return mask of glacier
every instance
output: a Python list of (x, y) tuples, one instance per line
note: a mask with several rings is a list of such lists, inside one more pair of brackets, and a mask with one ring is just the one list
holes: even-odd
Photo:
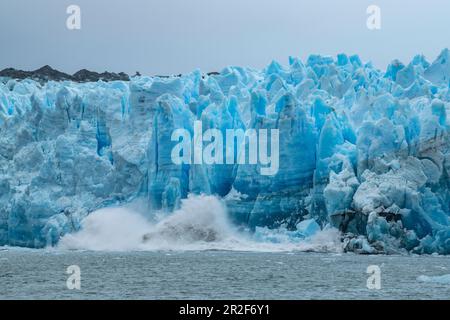
[[(340, 230), (343, 250), (361, 253), (395, 253), (402, 252), (450, 254), (450, 148), (448, 132), (450, 123), (450, 51), (445, 48), (432, 64), (419, 54), (407, 65), (395, 59), (384, 72), (355, 56), (340, 54), (336, 57), (313, 55), (305, 61), (290, 57), (288, 67), (274, 61), (262, 70), (242, 67), (227, 67), (219, 73), (203, 74), (198, 70), (181, 76), (161, 77), (134, 76), (128, 81), (95, 82), (51, 81), (40, 83), (30, 79), (19, 80), (0, 78), (0, 245), (40, 248), (56, 245), (63, 236), (80, 230), (83, 221), (95, 210), (130, 203), (136, 199), (145, 199), (151, 209), (171, 215), (190, 194), (214, 195), (221, 198), (234, 225), (250, 230), (258, 237), (264, 237), (268, 230), (280, 230), (291, 238), (305, 238), (321, 229), (334, 228)], [(194, 121), (201, 121), (204, 129), (279, 129), (279, 171), (273, 176), (260, 175), (258, 165), (241, 164), (225, 165), (174, 164), (171, 158), (173, 130), (183, 128), (192, 132)]]

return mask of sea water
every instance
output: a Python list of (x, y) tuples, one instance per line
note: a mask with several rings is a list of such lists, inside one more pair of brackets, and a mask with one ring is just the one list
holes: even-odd
[(137, 207), (123, 207), (103, 209), (89, 215), (83, 222), (82, 229), (77, 233), (65, 235), (56, 247), (41, 249), (25, 249), (9, 247), (0, 247), (0, 299), (6, 299), (450, 299), (450, 256), (408, 255), (360, 255), (343, 252), (339, 231), (332, 229), (325, 229), (306, 239), (296, 238), (281, 230), (266, 230), (257, 234), (237, 229), (228, 222), (222, 204), (213, 197), (193, 197), (180, 209), (171, 214), (161, 212), (150, 218)]
[[(100, 251), (34, 250), (9, 248), (0, 250), (0, 299), (7, 299), (450, 299), (450, 257), (436, 256), (367, 256), (352, 254), (330, 253), (221, 251), (214, 250), (192, 251), (142, 251), (124, 252)], [(381, 289), (369, 289), (367, 283), (371, 274), (367, 274), (367, 267), (373, 265), (380, 266)], [(67, 281), (70, 276), (67, 272), (67, 267), (77, 265), (80, 271), (80, 290), (68, 288)]]

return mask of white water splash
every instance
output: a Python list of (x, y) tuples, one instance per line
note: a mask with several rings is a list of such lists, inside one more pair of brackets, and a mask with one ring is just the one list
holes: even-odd
[(121, 251), (136, 250), (142, 242), (142, 235), (149, 230), (153, 226), (143, 216), (138, 213), (127, 208), (105, 208), (92, 213), (83, 221), (81, 231), (64, 236), (60, 241), (58, 247), (64, 249), (80, 249), (100, 251)]
[[(181, 208), (169, 216), (158, 213), (154, 214), (153, 218), (157, 217), (156, 222), (151, 222), (140, 213), (129, 208), (108, 208), (91, 213), (83, 222), (81, 231), (64, 236), (58, 245), (58, 249), (106, 251), (135, 251), (146, 250), (150, 251), (167, 250), (181, 251), (192, 250), (221, 250), (266, 252), (299, 251), (341, 252), (342, 248), (339, 238), (339, 232), (334, 229), (328, 229), (320, 232), (308, 239), (302, 240), (283, 237), (285, 240), (274, 243), (264, 239), (255, 239), (250, 232), (238, 232), (227, 219), (226, 207), (221, 200), (213, 196), (192, 196), (182, 201)], [(276, 230), (277, 235), (284, 231)]]

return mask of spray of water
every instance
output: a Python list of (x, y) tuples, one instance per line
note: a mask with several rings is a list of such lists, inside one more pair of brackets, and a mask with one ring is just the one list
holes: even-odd
[(142, 235), (152, 228), (151, 223), (138, 213), (127, 208), (119, 208), (110, 208), (102, 209), (92, 213), (83, 221), (82, 228), (79, 232), (72, 234), (68, 234), (61, 239), (58, 246), (63, 249), (81, 249), (101, 251), (119, 251), (138, 250), (142, 243)]
[[(273, 252), (274, 251), (323, 251), (340, 252), (341, 248), (338, 231), (332, 229), (324, 230), (311, 238), (300, 241), (290, 241), (288, 237), (277, 243), (254, 238), (251, 233), (239, 232), (229, 223), (225, 206), (221, 200), (213, 196), (199, 195), (201, 196), (192, 196), (182, 201), (180, 209), (169, 215), (161, 213), (155, 213), (150, 217), (145, 217), (135, 208), (130, 207), (112, 208), (103, 209), (92, 213), (83, 221), (82, 229), (77, 233), (64, 236), (58, 245), (59, 249), (107, 251), (166, 250), (184, 251), (189, 250), (220, 250)], [(279, 234), (280, 230), (275, 231)]]

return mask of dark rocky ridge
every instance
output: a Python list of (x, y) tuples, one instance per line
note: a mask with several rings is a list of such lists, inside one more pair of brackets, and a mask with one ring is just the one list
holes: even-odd
[(83, 69), (77, 72), (72, 75), (64, 73), (54, 69), (47, 65), (34, 71), (29, 71), (17, 70), (13, 68), (8, 68), (0, 71), (0, 77), (10, 78), (19, 80), (28, 79), (32, 79), (39, 82), (56, 81), (92, 82), (96, 82), (100, 80), (108, 82), (109, 81), (114, 81), (118, 80), (125, 81), (129, 81), (130, 77), (125, 73), (122, 72), (118, 73), (107, 72), (99, 73)]
[(118, 73), (119, 74), (115, 73), (107, 72), (99, 73), (91, 71), (84, 69), (81, 70), (73, 74), (72, 78), (73, 76), (74, 81), (81, 82), (95, 82), (100, 80), (107, 81), (114, 81), (116, 80), (129, 81), (130, 79), (128, 75), (122, 72)]
[[(43, 83), (50, 81), (72, 81), (81, 83), (86, 82), (96, 82), (101, 80), (106, 82), (111, 81), (129, 81), (130, 79), (129, 75), (123, 72), (118, 73), (108, 72), (107, 71), (100, 73), (84, 69), (78, 71), (72, 75), (54, 69), (47, 65), (34, 71), (25, 71), (12, 68), (7, 68), (1, 71), (0, 72), (0, 77), (10, 78), (18, 80), (31, 79)], [(217, 72), (210, 72), (206, 74), (210, 76), (221, 74)], [(171, 76), (156, 76), (162, 78), (168, 78)], [(136, 76), (141, 76), (140, 72), (136, 72)], [(178, 77), (183, 76), (180, 74), (174, 76)]]

